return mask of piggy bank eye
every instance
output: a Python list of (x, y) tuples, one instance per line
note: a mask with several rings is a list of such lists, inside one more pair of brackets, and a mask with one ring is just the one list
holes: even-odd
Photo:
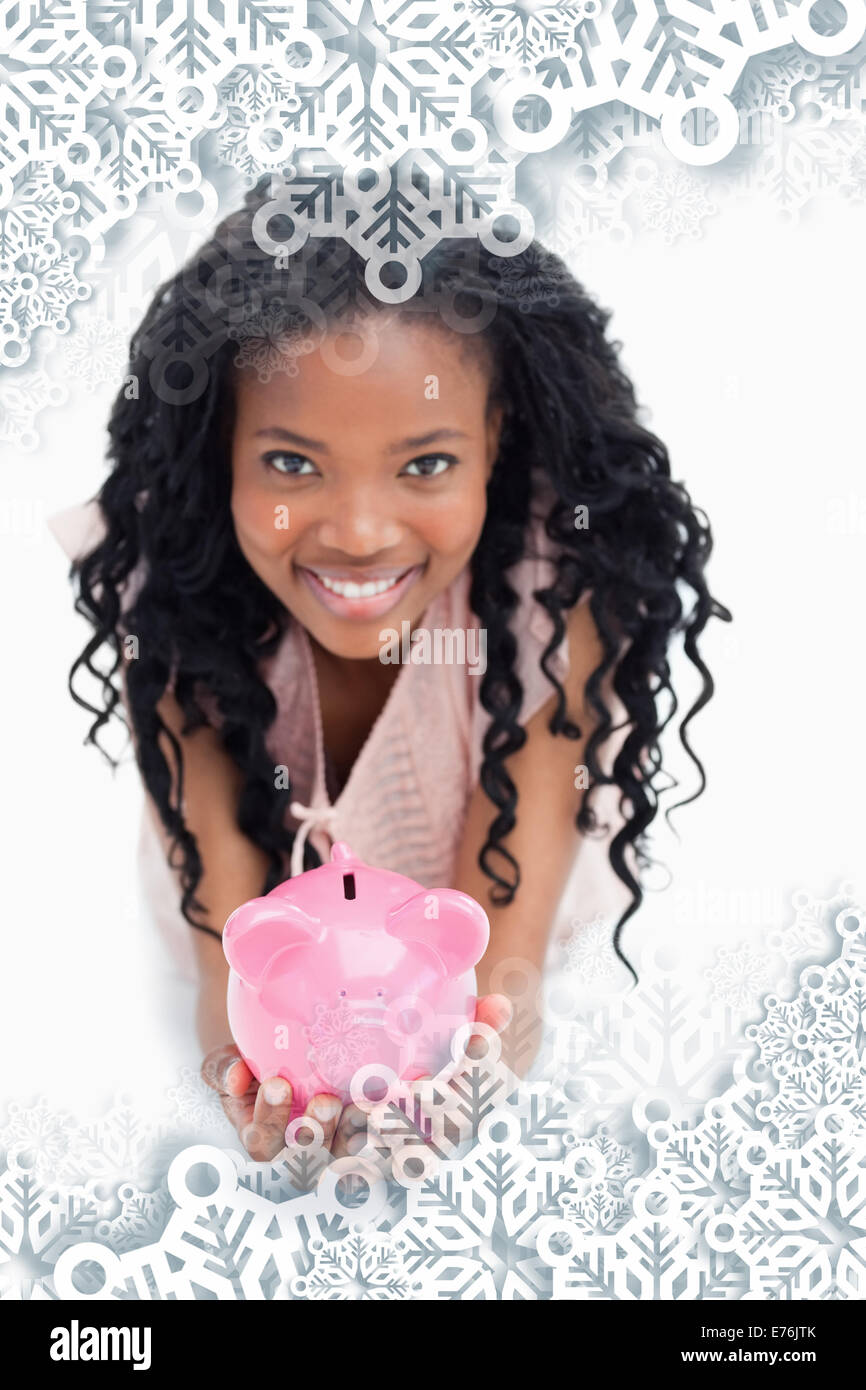
[(376, 991), (377, 998), (378, 997), (383, 997), (384, 995), (384, 990), (380, 989)]
[(346, 989), (342, 989), (338, 992), (341, 997), (345, 997), (347, 993)]

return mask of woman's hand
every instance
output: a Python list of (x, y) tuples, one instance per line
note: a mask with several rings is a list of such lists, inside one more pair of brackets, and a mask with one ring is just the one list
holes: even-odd
[[(202, 1079), (218, 1094), (225, 1114), (236, 1130), (250, 1157), (256, 1161), (270, 1161), (286, 1147), (285, 1133), (292, 1104), (292, 1087), (281, 1077), (268, 1078), (260, 1085), (241, 1056), (231, 1037), (226, 1008), (228, 966), (223, 956), (210, 948), (202, 957), (202, 980), (198, 1002), (197, 1031), (205, 1056), (201, 1068)], [(337, 1096), (324, 1093), (311, 1098), (305, 1113), (321, 1126), (325, 1146), (330, 1149), (342, 1105)]]
[[(268, 1078), (260, 1084), (253, 1075), (234, 1044), (222, 1044), (207, 1054), (201, 1068), (202, 1079), (218, 1093), (225, 1114), (237, 1131), (242, 1143), (252, 1159), (260, 1162), (274, 1159), (286, 1146), (285, 1134), (292, 1103), (292, 1087), (283, 1077)], [(312, 1097), (304, 1113), (322, 1127), (324, 1147), (330, 1149), (342, 1107), (340, 1099), (333, 1094), (321, 1093)]]
[[(292, 1105), (292, 1087), (283, 1077), (268, 1078), (260, 1084), (241, 1057), (235, 1043), (223, 1043), (211, 1050), (203, 1060), (201, 1077), (219, 1096), (225, 1114), (234, 1127), (251, 1158), (259, 1162), (274, 1159), (286, 1146), (285, 1133)], [(304, 1112), (321, 1126), (323, 1135), (322, 1146), (335, 1158), (355, 1153), (366, 1141), (367, 1114), (352, 1104), (343, 1108), (340, 1098), (330, 1093), (319, 1093), (311, 1098)], [(491, 994), (478, 999), (475, 1020), (500, 1033), (507, 1025), (512, 1013), (512, 1005), (505, 995)], [(483, 1034), (474, 1033), (469, 1039), (465, 1056), (470, 1059), (486, 1047)]]

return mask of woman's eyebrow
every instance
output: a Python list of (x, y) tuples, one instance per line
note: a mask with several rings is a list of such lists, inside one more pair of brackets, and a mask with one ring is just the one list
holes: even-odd
[[(387, 452), (393, 454), (401, 453), (411, 449), (423, 447), (439, 441), (468, 437), (465, 431), (451, 428), (440, 428), (421, 435), (407, 437), (388, 446)], [(316, 440), (279, 426), (268, 426), (255, 431), (254, 437), (271, 437), (303, 447), (325, 453), (331, 452), (323, 441)]]
[(388, 449), (388, 453), (399, 453), (411, 449), (422, 447), (435, 442), (447, 439), (468, 438), (467, 432), (458, 429), (448, 428), (440, 428), (428, 432), (422, 435), (409, 437), (390, 445)]
[(274, 426), (268, 426), (255, 431), (254, 437), (271, 437), (299, 445), (306, 448), (313, 449), (323, 452), (330, 452), (324, 442), (312, 439), (282, 427)]

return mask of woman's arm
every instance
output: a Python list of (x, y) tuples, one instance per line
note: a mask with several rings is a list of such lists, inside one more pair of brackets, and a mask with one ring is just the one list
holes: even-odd
[(526, 1004), (517, 991), (509, 992), (507, 979), (491, 981), (492, 972), (507, 958), (519, 958), (541, 976), (555, 914), (582, 839), (574, 824), (583, 792), (575, 788), (574, 768), (585, 762), (585, 745), (598, 717), (584, 702), (586, 681), (601, 661), (603, 649), (587, 602), (574, 607), (568, 618), (569, 673), (563, 683), (567, 712), (582, 731), (580, 741), (551, 734), (548, 727), (555, 695), (526, 724), (527, 739), (522, 748), (508, 759), (507, 768), (517, 788), (516, 826), (502, 841), (520, 865), (520, 884), (512, 904), (497, 907), (488, 899), (491, 881), (477, 862), (493, 816), (493, 806), (479, 783), (471, 797), (453, 885), (477, 899), (489, 916), (491, 932), (488, 950), (476, 969), (480, 996), (494, 988), (515, 1002), (514, 1016), (502, 1035), (504, 1055), (518, 1075), (526, 1075), (541, 1043), (541, 1016), (526, 1018)]
[[(197, 918), (219, 935), (188, 927), (196, 953), (200, 978), (197, 1023), (198, 1037), (205, 1052), (232, 1041), (225, 1008), (229, 968), (219, 939), (228, 916), (245, 902), (261, 893), (268, 867), (267, 856), (240, 831), (237, 824), (237, 811), (244, 775), (223, 748), (218, 733), (208, 725), (183, 735), (183, 714), (173, 695), (165, 694), (158, 705), (161, 718), (181, 744), (183, 756), (183, 812), (186, 825), (197, 841), (203, 873), (195, 894), (206, 911)], [(148, 810), (156, 824), (166, 853), (170, 842), (155, 807), (148, 796)], [(174, 770), (174, 757), (167, 737), (160, 742), (170, 767)], [(173, 797), (176, 793), (176, 781), (173, 774)]]
[[(221, 935), (228, 916), (246, 901), (261, 894), (268, 868), (268, 858), (237, 826), (237, 812), (244, 776), (225, 750), (217, 732), (207, 725), (185, 735), (183, 713), (173, 696), (167, 692), (157, 705), (163, 721), (180, 742), (183, 758), (183, 815), (186, 826), (196, 838), (203, 872), (195, 894), (205, 911), (197, 917), (217, 935), (189, 927), (199, 967), (199, 991), (196, 1020), (198, 1037), (205, 1055), (201, 1076), (218, 1094), (224, 1110), (253, 1160), (262, 1161), (275, 1157), (285, 1146), (285, 1131), (292, 1105), (291, 1088), (283, 1078), (268, 1078), (260, 1086), (241, 1057), (229, 1029), (226, 1007), (229, 967), (222, 948)], [(306, 1110), (321, 1124), (325, 1146), (332, 1144), (341, 1108), (338, 1098), (323, 1094), (312, 1097)], [(172, 797), (176, 796), (175, 758), (169, 740), (164, 734), (160, 741), (172, 772)], [(155, 820), (166, 855), (171, 842), (148, 795), (148, 811)]]

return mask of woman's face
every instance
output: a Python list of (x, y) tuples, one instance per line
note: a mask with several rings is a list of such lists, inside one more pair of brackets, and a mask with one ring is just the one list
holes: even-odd
[(232, 513), (240, 548), (254, 571), (318, 643), (336, 656), (357, 659), (376, 657), (384, 646), (379, 631), (417, 623), (430, 603), (466, 565), (478, 541), (486, 513), (486, 487), (497, 453), (501, 412), (488, 404), (489, 371), (485, 352), (462, 335), (378, 313), (372, 321), (379, 349), (371, 363), (350, 374), (331, 365), (335, 354), (350, 367), (363, 364), (372, 348), (354, 333), (330, 332), (313, 353), (300, 357), (297, 377), (277, 373), (264, 383), (250, 368), (236, 372), (236, 415), (232, 446)]

